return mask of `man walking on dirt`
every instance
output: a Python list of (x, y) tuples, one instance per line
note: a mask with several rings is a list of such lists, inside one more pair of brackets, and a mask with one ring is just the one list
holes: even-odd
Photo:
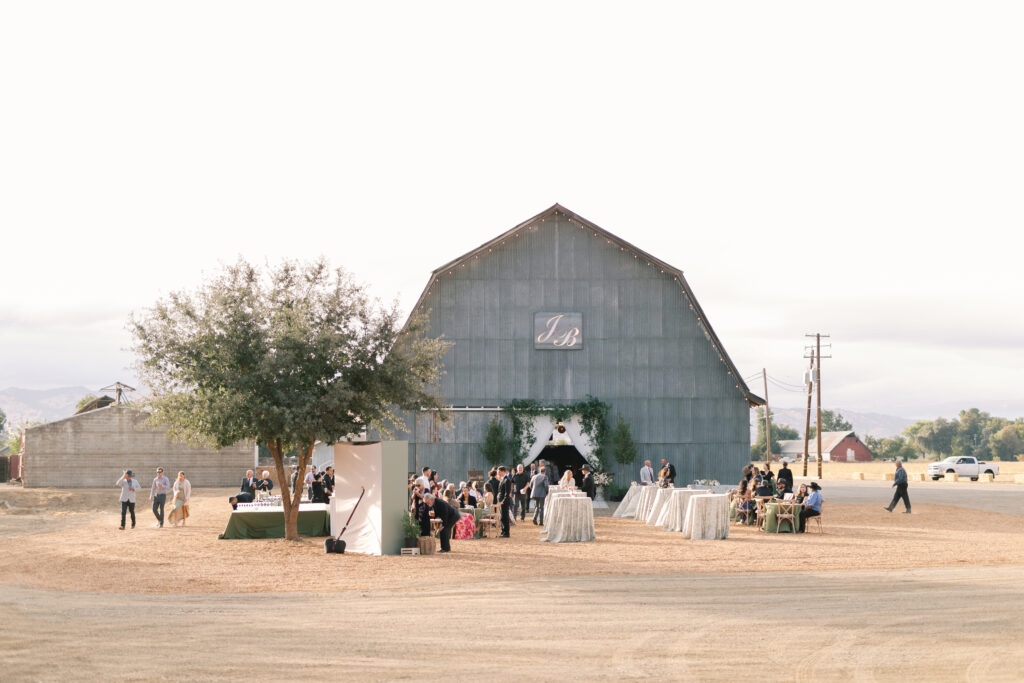
[(171, 488), (171, 484), (168, 478), (164, 474), (163, 468), (159, 467), (156, 471), (156, 476), (153, 481), (149, 498), (153, 502), (152, 511), (157, 520), (156, 527), (163, 527), (164, 522), (166, 497)]
[(133, 472), (130, 470), (126, 470), (121, 478), (117, 481), (115, 485), (121, 487), (120, 503), (121, 501), (121, 517), (120, 530), (124, 530), (126, 521), (126, 513), (130, 511), (131, 524), (131, 528), (135, 529), (136, 523), (135, 509), (136, 497), (136, 493), (140, 487), (138, 481), (133, 478)]
[(911, 514), (911, 505), (908, 494), (908, 480), (906, 472), (902, 465), (901, 461), (897, 460), (893, 486), (896, 488), (892, 501), (885, 509), (891, 513), (901, 498), (905, 506), (904, 514)]

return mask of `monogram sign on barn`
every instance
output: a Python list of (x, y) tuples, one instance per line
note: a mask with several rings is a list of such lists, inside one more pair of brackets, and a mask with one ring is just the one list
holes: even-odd
[(534, 315), (534, 340), (536, 349), (578, 350), (583, 348), (582, 320), (582, 313), (539, 312)]

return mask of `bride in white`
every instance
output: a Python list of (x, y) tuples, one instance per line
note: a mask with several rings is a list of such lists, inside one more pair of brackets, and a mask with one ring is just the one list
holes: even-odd
[(572, 470), (569, 468), (567, 468), (559, 481), (559, 485), (566, 488), (574, 488), (576, 486)]

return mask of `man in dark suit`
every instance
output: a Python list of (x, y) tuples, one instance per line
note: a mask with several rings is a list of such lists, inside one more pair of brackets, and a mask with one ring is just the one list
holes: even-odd
[(591, 469), (589, 465), (582, 466), (583, 478), (580, 489), (592, 500), (594, 499), (596, 492), (596, 487)]
[(435, 519), (440, 519), (442, 523), (440, 534), (441, 553), (446, 553), (451, 551), (450, 542), (453, 528), (460, 519), (461, 515), (455, 508), (440, 498), (436, 498), (433, 494), (428, 493), (424, 495), (424, 502), (429, 510), (433, 511)]
[(498, 488), (497, 502), (500, 506), (501, 516), (501, 533), (499, 537), (506, 538), (510, 537), (511, 510), (512, 500), (512, 479), (507, 467), (503, 465), (499, 467), (497, 472), (499, 481)]
[(497, 470), (493, 468), (488, 472), (489, 478), (485, 484), (485, 491), (490, 491), (493, 497), (492, 503), (497, 502), (498, 490), (500, 482), (497, 476)]
[(791, 470), (789, 470), (787, 464), (783, 462), (776, 478), (778, 490), (784, 493), (791, 493), (793, 484), (793, 475)]
[(529, 499), (528, 492), (524, 493), (523, 491), (529, 483), (531, 478), (529, 474), (525, 471), (521, 462), (516, 468), (516, 472), (512, 474), (513, 494), (515, 505), (513, 508), (513, 518), (518, 510), (520, 520), (525, 520), (525, 515), (529, 506)]
[(674, 480), (676, 475), (676, 471), (675, 467), (664, 458), (662, 458), (661, 461), (663, 469), (668, 468), (668, 475), (666, 478), (668, 484), (674, 484)]
[(326, 466), (323, 478), (324, 492), (327, 499), (334, 495), (335, 483), (334, 466)]
[(240, 492), (243, 493), (248, 494), (250, 502), (254, 496), (256, 485), (258, 480), (255, 479), (253, 470), (247, 470), (246, 474), (241, 483)]

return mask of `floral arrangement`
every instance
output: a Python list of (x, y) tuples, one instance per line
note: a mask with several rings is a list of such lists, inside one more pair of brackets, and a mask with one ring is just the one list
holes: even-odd
[(605, 486), (610, 485), (613, 481), (613, 476), (610, 472), (602, 471), (600, 472), (596, 472), (593, 476), (595, 485), (601, 486)]
[(720, 486), (719, 480), (709, 479), (699, 479), (694, 481), (694, 485), (711, 486)]

